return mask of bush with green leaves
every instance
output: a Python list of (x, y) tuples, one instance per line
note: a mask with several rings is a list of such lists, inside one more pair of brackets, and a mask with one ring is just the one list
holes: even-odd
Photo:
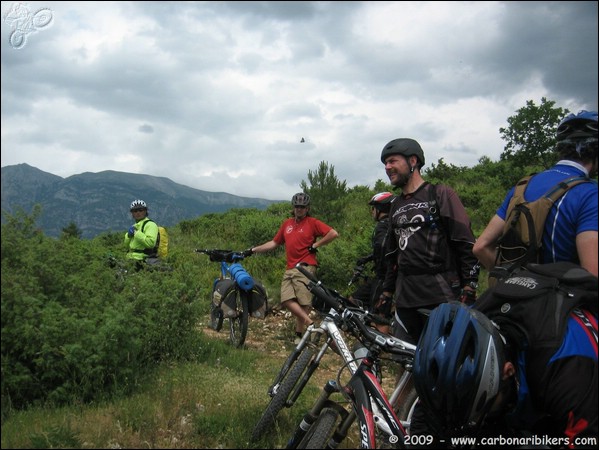
[(109, 265), (109, 249), (99, 240), (86, 241), (67, 236), (57, 240), (46, 237), (35, 230), (33, 219), (22, 214), (11, 217), (2, 225), (1, 246), (2, 296), (1, 387), (3, 415), (6, 408), (20, 408), (32, 404), (60, 404), (92, 400), (120, 392), (130, 392), (144, 373), (158, 361), (192, 358), (198, 334), (196, 329), (199, 305), (196, 301), (196, 287), (185, 283), (171, 272), (136, 270), (125, 262), (117, 269)]

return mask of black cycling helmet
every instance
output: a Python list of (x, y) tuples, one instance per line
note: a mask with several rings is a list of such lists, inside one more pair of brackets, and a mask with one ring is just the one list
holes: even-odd
[(424, 153), (420, 145), (416, 140), (409, 138), (400, 138), (391, 141), (387, 144), (384, 147), (381, 154), (381, 160), (384, 164), (387, 157), (394, 154), (399, 154), (407, 157), (414, 155), (418, 158), (420, 167), (424, 166), (425, 162)]
[(598, 138), (598, 113), (595, 111), (580, 110), (577, 114), (568, 114), (559, 124), (557, 130), (557, 140), (561, 141), (565, 139), (590, 138)]
[(390, 192), (381, 192), (374, 195), (368, 203), (370, 205), (382, 212), (388, 213), (390, 211), (391, 203), (394, 195)]
[(147, 205), (146, 202), (140, 199), (137, 199), (133, 201), (130, 206), (130, 210), (137, 209), (147, 209)]
[(420, 398), (441, 424), (451, 430), (458, 430), (479, 425), (489, 411), (502, 387), (501, 378), (505, 360), (503, 340), (496, 326), (481, 312), (470, 308), (459, 302), (452, 301), (440, 305), (431, 312), (417, 346), (413, 370), (415, 386)]
[(292, 198), (291, 202), (293, 207), (298, 206), (309, 206), (310, 204), (310, 197), (307, 193), (299, 192), (301, 193), (296, 193)]

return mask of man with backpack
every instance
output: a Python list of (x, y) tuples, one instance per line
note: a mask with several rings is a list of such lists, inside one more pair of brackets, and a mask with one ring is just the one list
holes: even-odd
[(425, 437), (428, 448), (454, 448), (452, 438), (473, 437), (477, 443), (467, 448), (487, 447), (507, 448), (597, 448), (598, 428), (598, 337), (597, 320), (598, 290), (597, 278), (579, 266), (570, 262), (546, 263), (514, 268), (514, 272), (483, 293), (472, 308), (457, 302), (445, 303), (432, 311), (417, 347), (413, 366), (414, 382), (421, 402), (413, 413), (410, 434)]
[(135, 199), (130, 206), (130, 211), (135, 222), (129, 229), (125, 235), (124, 242), (128, 249), (127, 258), (137, 261), (137, 269), (143, 268), (143, 263), (156, 263), (158, 259), (159, 230), (157, 224), (148, 217), (148, 210), (146, 202), (140, 199)]
[[(542, 196), (560, 183), (575, 177), (589, 177), (588, 182), (583, 182), (568, 189), (549, 209), (543, 231), (541, 250), (538, 260), (533, 262), (548, 263), (562, 261), (578, 263), (593, 275), (598, 276), (598, 189), (596, 181), (589, 180), (597, 175), (598, 159), (598, 116), (596, 111), (583, 111), (576, 114), (570, 114), (561, 121), (557, 130), (557, 143), (555, 149), (560, 158), (556, 165), (532, 177), (524, 194), (525, 199), (530, 202)], [(500, 239), (504, 233), (509, 204), (515, 191), (515, 186), (508, 193), (498, 210), (476, 242), (473, 251), (483, 266), (489, 270), (498, 265), (504, 265), (503, 261), (497, 259)]]
[(381, 154), (381, 159), (390, 182), (402, 192), (393, 200), (390, 211), (386, 254), (388, 261), (381, 302), (389, 301), (392, 297), (396, 305), (393, 335), (416, 344), (427, 317), (417, 309), (431, 309), (442, 303), (458, 299), (467, 303), (475, 302), (479, 271), (478, 261), (471, 252), (475, 240), (467, 212), (454, 190), (445, 185), (432, 185), (423, 179), (420, 172), (425, 162), (424, 153), (419, 143), (411, 138), (400, 138), (385, 144)]

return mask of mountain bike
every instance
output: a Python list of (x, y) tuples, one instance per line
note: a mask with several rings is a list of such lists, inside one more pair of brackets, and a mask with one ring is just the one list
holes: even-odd
[[(331, 380), (327, 382), (315, 404), (302, 420), (288, 443), (287, 448), (337, 448), (347, 435), (353, 422), (358, 419), (361, 448), (377, 448), (377, 439), (385, 438), (381, 445), (391, 445), (398, 448), (404, 448), (410, 443), (409, 422), (417, 397), (413, 387), (403, 395), (411, 376), (411, 367), (416, 347), (410, 343), (382, 333), (366, 325), (363, 315), (347, 307), (330, 293), (326, 287), (311, 278), (309, 289), (343, 318), (347, 328), (367, 349), (366, 355), (362, 358), (357, 370), (353, 370), (349, 361), (344, 363), (338, 373), (336, 381)], [(380, 383), (377, 363), (383, 352), (395, 355), (394, 359), (402, 364), (405, 369), (391, 397), (387, 397)], [(349, 412), (340, 402), (329, 399), (333, 393), (341, 393), (352, 407)], [(341, 372), (349, 367), (351, 378), (344, 387), (341, 382)], [(392, 407), (400, 399), (399, 405)], [(303, 273), (302, 268), (297, 268)]]
[[(352, 372), (356, 371), (359, 363), (350, 349), (343, 333), (347, 325), (345, 321), (335, 308), (329, 307), (328, 312), (326, 304), (319, 303), (316, 296), (312, 305), (323, 314), (323, 319), (319, 325), (314, 324), (309, 326), (299, 342), (288, 357), (269, 389), (267, 394), (272, 398), (252, 431), (251, 441), (256, 442), (271, 428), (275, 421), (277, 416), (283, 409), (292, 407), (319, 366), (322, 359), (326, 353), (331, 348), (342, 357), (345, 364)], [(348, 310), (354, 311), (365, 323), (388, 324), (385, 320), (364, 310), (360, 304), (353, 302), (342, 296), (337, 291), (321, 286), (327, 291), (327, 295), (333, 297)], [(315, 279), (310, 274), (309, 279)], [(310, 273), (302, 269), (303, 273)], [(361, 350), (360, 345), (356, 352)]]
[(243, 253), (229, 250), (215, 249), (195, 249), (196, 253), (207, 254), (212, 262), (220, 262), (220, 275), (214, 280), (210, 305), (210, 327), (217, 331), (221, 331), (225, 317), (229, 322), (229, 339), (231, 344), (238, 348), (243, 346), (248, 332), (249, 317), (264, 318), (268, 310), (267, 295), (264, 287), (251, 276), (243, 267), (240, 262), (244, 257)]

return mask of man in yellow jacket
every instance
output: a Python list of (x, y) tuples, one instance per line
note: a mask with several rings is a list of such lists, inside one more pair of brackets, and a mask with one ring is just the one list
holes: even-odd
[(124, 241), (128, 248), (127, 258), (134, 260), (138, 262), (138, 268), (142, 268), (141, 263), (147, 262), (150, 263), (157, 259), (157, 252), (159, 231), (157, 224), (148, 217), (148, 210), (147, 205), (144, 200), (136, 199), (130, 204), (130, 211), (135, 222), (129, 229), (125, 235)]

